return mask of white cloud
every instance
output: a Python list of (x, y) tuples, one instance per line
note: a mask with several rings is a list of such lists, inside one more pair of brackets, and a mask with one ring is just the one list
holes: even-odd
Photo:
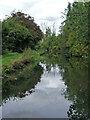
[(54, 22), (59, 25), (56, 26), (60, 26), (61, 20), (60, 15), (61, 17), (61, 11), (62, 13), (67, 6), (68, 4), (68, 2), (73, 2), (73, 0), (62, 0), (64, 1), (58, 0), (7, 0), (9, 1), (5, 0), (0, 0), (0, 19), (6, 18), (5, 17), (5, 15), (10, 15), (11, 12), (15, 9), (16, 9), (16, 11), (20, 10), (25, 13), (29, 14), (33, 17), (34, 17), (36, 23), (40, 25), (43, 22), (49, 22), (47, 23), (51, 26)]

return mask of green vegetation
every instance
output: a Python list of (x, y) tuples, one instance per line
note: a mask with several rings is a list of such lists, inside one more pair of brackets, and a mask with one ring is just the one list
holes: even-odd
[[(22, 55), (20, 54), (21, 55), (11, 56), (7, 57), (2, 59), (2, 65), (4, 65), (7, 66), (5, 65), (9, 66), (11, 61), (20, 57)], [(1, 61), (1, 60), (0, 59), (0, 61)]]
[(65, 20), (62, 23), (60, 27), (60, 34), (58, 36), (54, 36), (56, 35), (52, 33), (51, 32), (49, 28), (46, 31), (46, 37), (43, 43), (41, 42), (39, 43), (38, 48), (39, 49), (41, 49), (46, 53), (52, 56), (56, 56), (60, 54), (66, 57), (84, 57), (82, 58), (87, 59), (88, 57), (89, 40), (88, 33), (88, 8), (90, 4), (90, 2), (75, 2), (72, 4), (69, 3), (67, 9), (65, 9), (64, 16)]
[(19, 54), (16, 52), (9, 52), (9, 50), (7, 54), (3, 54), (3, 56), (1, 57), (5, 58), (10, 56), (14, 56)]
[(28, 48), (29, 49), (23, 50), (25, 51), (21, 54), (14, 56), (10, 56), (2, 59), (2, 69), (3, 67), (2, 73), (3, 77), (7, 77), (5, 78), (9, 77), (11, 77), (7, 75), (11, 75), (11, 74), (20, 70), (21, 70), (25, 69), (23, 68), (27, 66), (26, 65), (30, 64), (31, 69), (32, 68), (36, 66), (39, 62), (39, 61), (44, 59), (42, 58), (44, 57), (40, 56), (40, 54), (33, 50), (32, 52), (32, 50)]
[(71, 58), (73, 59), (69, 59), (68, 61), (63, 60), (61, 64), (60, 65), (61, 68), (61, 65), (64, 70), (64, 72), (62, 74), (63, 80), (65, 83), (66, 86), (67, 84), (67, 89), (65, 93), (64, 92), (65, 98), (67, 98), (69, 100), (73, 101), (73, 102), (70, 106), (68, 112), (67, 111), (68, 117), (69, 117), (73, 119), (77, 119), (84, 118), (82, 119), (88, 118), (88, 67), (86, 63), (86, 61), (84, 61), (80, 58), (81, 59)]
[(13, 12), (10, 17), (9, 17), (5, 20), (2, 22), (2, 42), (3, 40), (2, 44), (3, 46), (2, 50), (3, 54), (5, 54), (7, 49), (10, 51), (10, 50), (14, 52), (23, 52), (24, 49), (29, 47), (33, 49), (34, 49), (35, 46), (38, 41), (41, 40), (42, 36), (42, 33), (39, 27), (34, 21), (34, 19), (30, 16), (21, 12)]
[[(38, 61), (39, 62), (40, 57), (39, 59), (38, 55), (40, 55), (33, 49), (35, 49), (35, 45), (36, 45), (38, 41), (40, 41), (42, 37), (42, 33), (39, 27), (34, 21), (34, 18), (29, 15), (25, 14), (21, 12), (17, 12), (13, 11), (9, 17), (5, 20), (2, 23), (2, 51), (3, 55), (1, 60), (0, 58), (0, 62), (2, 62), (3, 75), (6, 75), (6, 72), (7, 70), (9, 74), (12, 71), (17, 71), (17, 70), (22, 68), (27, 64), (33, 62), (34, 62), (36, 66)], [(33, 50), (31, 50), (32, 48)]]
[[(51, 67), (56, 65), (57, 64), (60, 68), (62, 70), (61, 73), (63, 80), (67, 86), (66, 92), (64, 94), (66, 98), (72, 101), (74, 101), (72, 105), (70, 107), (68, 112), (67, 112), (69, 117), (76, 119), (83, 118), (87, 118), (88, 105), (86, 104), (88, 100), (88, 87), (87, 89), (88, 83), (88, 50), (89, 46), (88, 29), (88, 7), (90, 6), (90, 2), (75, 2), (71, 4), (69, 2), (67, 9), (65, 9), (64, 16), (64, 20), (61, 25), (60, 28), (59, 33), (56, 37), (55, 31), (51, 32), (51, 29), (48, 27), (45, 34), (41, 31), (39, 26), (34, 22), (34, 18), (29, 15), (25, 14), (21, 12), (16, 12), (14, 11), (7, 19), (2, 22), (2, 37), (3, 41), (2, 43), (3, 47), (2, 49), (3, 55), (0, 55), (0, 68), (2, 64), (2, 66), (3, 86), (3, 99), (6, 99), (14, 95), (17, 96), (21, 97), (25, 96), (25, 92), (31, 89), (37, 82), (40, 78), (41, 74), (43, 73), (43, 69), (39, 64), (40, 61), (46, 63), (46, 67), (48, 71), (52, 68)], [(0, 74), (1, 76), (1, 71)], [(1, 81), (0, 84), (1, 86)], [(75, 111), (74, 113), (72, 112)]]
[(6, 72), (4, 71), (8, 71), (7, 69), (9, 69), (9, 71), (17, 71), (18, 69), (22, 69), (23, 67), (29, 63), (30, 64), (33, 66), (37, 65), (39, 62), (46, 59), (46, 57), (56, 57), (60, 58), (61, 55), (68, 58), (76, 57), (80, 57), (84, 59), (87, 59), (88, 57), (88, 49), (89, 45), (88, 34), (88, 9), (90, 2), (75, 2), (72, 4), (69, 3), (67, 8), (63, 14), (64, 14), (65, 19), (60, 27), (60, 32), (58, 36), (56, 36), (55, 31), (51, 32), (51, 30), (48, 26), (46, 30), (46, 36), (45, 34), (42, 42), (41, 40), (43, 36), (43, 35), (39, 27), (34, 21), (34, 20), (35, 19), (30, 16), (21, 12), (12, 12), (11, 16), (10, 16), (5, 20), (2, 22), (2, 26), (3, 48), (3, 55), (2, 60), (0, 58), (0, 62), (2, 61), (3, 69), (5, 75)]
[(8, 99), (8, 98), (13, 96), (14, 97), (18, 97), (22, 98), (22, 97), (26, 96), (26, 91), (29, 91), (29, 95), (31, 93), (30, 88), (31, 90), (40, 79), (42, 72), (43, 74), (43, 69), (40, 65), (34, 66), (36, 67), (31, 68), (31, 66), (29, 63), (26, 67), (25, 65), (25, 68), (14, 73), (10, 74), (8, 74), (8, 77), (4, 78), (4, 80), (2, 82), (3, 92), (2, 90), (3, 95), (2, 98), (4, 101)]
[(66, 13), (66, 20), (62, 23), (61, 30), (61, 35), (59, 36), (62, 41), (61, 41), (62, 49), (61, 49), (63, 53), (68, 55), (69, 56), (76, 56), (81, 57), (79, 56), (86, 58), (88, 57), (88, 47), (89, 43), (88, 32), (88, 9), (90, 2), (89, 3), (85, 2), (86, 3), (82, 2), (75, 2), (71, 5), (69, 2), (65, 15)]

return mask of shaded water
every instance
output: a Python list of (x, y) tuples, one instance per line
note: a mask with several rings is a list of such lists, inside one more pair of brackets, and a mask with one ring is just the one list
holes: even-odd
[[(77, 61), (73, 59), (72, 60), (66, 61), (60, 60), (60, 62), (55, 62), (53, 59), (53, 62), (49, 61), (45, 62), (46, 63), (41, 63), (31, 70), (29, 70), (30, 66), (29, 66), (24, 70), (22, 71), (21, 75), (17, 75), (17, 79), (14, 83), (12, 82), (9, 83), (7, 82), (4, 83), (3, 84), (3, 106), (2, 108), (3, 118), (69, 118), (67, 117), (74, 118), (87, 118), (88, 112), (88, 72), (86, 63), (82, 62), (82, 60)], [(14, 80), (16, 77), (15, 75), (15, 78), (13, 77)], [(7, 87), (6, 84), (6, 83), (7, 83)]]

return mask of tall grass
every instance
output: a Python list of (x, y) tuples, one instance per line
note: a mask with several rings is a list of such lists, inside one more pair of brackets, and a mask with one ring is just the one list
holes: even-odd
[(15, 56), (11, 56), (4, 58), (0, 59), (0, 63), (2, 60), (2, 66), (9, 66), (11, 63), (11, 61), (15, 60), (13, 59), (17, 59), (22, 55), (20, 54)]
[(6, 58), (6, 62), (7, 62), (9, 61), (7, 60), (12, 60), (10, 61), (9, 62), (7, 65), (4, 61), (3, 68), (3, 76), (9, 74), (13, 73), (11, 72), (16, 72), (21, 69), (21, 70), (28, 64), (30, 64), (30, 68), (32, 68), (36, 66), (43, 58), (44, 57), (40, 56), (40, 52), (39, 54), (38, 52), (33, 50), (33, 51), (29, 48), (27, 49), (25, 49), (23, 53), (19, 55), (11, 57), (11, 58), (16, 57), (14, 59), (10, 59), (10, 57), (8, 58)]
[(11, 65), (10, 63), (11, 67), (18, 68), (21, 66), (24, 66), (22, 65), (30, 63), (31, 57), (32, 52), (30, 48), (26, 49), (25, 50), (22, 54), (21, 57), (17, 58), (19, 59), (13, 59), (15, 60), (11, 61)]

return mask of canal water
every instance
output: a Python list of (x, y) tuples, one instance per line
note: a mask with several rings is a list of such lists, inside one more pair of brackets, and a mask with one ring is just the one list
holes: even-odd
[[(88, 91), (87, 85), (88, 81), (87, 74), (87, 69), (85, 72), (85, 68), (83, 69), (81, 64), (79, 67), (73, 64), (73, 66), (72, 67), (71, 63), (67, 65), (67, 67), (62, 65), (62, 67), (58, 64), (53, 65), (51, 64), (49, 65), (49, 69), (47, 69), (48, 67), (47, 63), (39, 63), (39, 65), (29, 72), (28, 67), (25, 71), (21, 73), (21, 75), (24, 74), (24, 77), (19, 75), (17, 77), (21, 82), (19, 83), (18, 84), (16, 79), (16, 83), (15, 81), (14, 86), (12, 82), (11, 83), (7, 85), (9, 87), (6, 87), (6, 82), (4, 86), (3, 84), (4, 93), (3, 98), (2, 113), (2, 117), (5, 118), (87, 118), (88, 110), (88, 106), (87, 101), (88, 103), (87, 97)], [(35, 81), (36, 79), (36, 81), (33, 86), (33, 82)], [(31, 83), (31, 79), (32, 79), (32, 86)], [(25, 72), (26, 70), (26, 74)], [(9, 92), (8, 90), (9, 88)]]

